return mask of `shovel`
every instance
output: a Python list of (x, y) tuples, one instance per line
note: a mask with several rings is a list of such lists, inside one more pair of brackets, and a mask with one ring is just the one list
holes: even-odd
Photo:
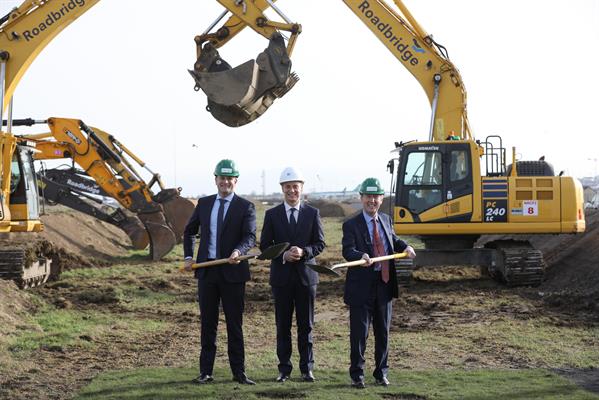
[[(277, 257), (281, 254), (288, 248), (289, 244), (288, 242), (283, 242), (269, 247), (259, 254), (249, 254), (240, 256), (236, 259), (240, 261), (252, 259), (266, 260), (270, 260)], [(230, 260), (227, 258), (223, 258), (204, 262), (200, 263), (196, 263), (192, 264), (192, 269), (203, 268), (218, 265), (227, 264)], [(184, 266), (179, 270), (184, 272)]]
[[(316, 272), (336, 276), (340, 276), (340, 273), (336, 269), (344, 267), (353, 267), (365, 265), (367, 260), (361, 259), (359, 260), (336, 264), (329, 266), (313, 264), (305, 264), (310, 268)], [(398, 253), (391, 255), (376, 257), (371, 259), (372, 262), (376, 262), (394, 259), (405, 258), (408, 254), (404, 252), (405, 253)]]

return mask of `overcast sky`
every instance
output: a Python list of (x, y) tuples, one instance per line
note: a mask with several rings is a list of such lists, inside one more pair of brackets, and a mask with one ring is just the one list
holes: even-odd
[[(264, 171), (267, 194), (278, 190), (278, 176), (283, 168), (293, 164), (305, 172), (307, 191), (351, 189), (367, 176), (377, 176), (387, 187), (390, 180), (385, 168), (395, 141), (427, 140), (431, 106), (418, 83), (341, 0), (280, 0), (276, 3), (293, 20), (304, 26), (292, 57), (293, 67), (302, 80), (284, 98), (277, 100), (264, 116), (243, 128), (227, 128), (205, 111), (206, 96), (193, 90), (194, 83), (187, 71), (195, 62), (194, 36), (204, 31), (223, 9), (214, 0), (102, 0), (52, 41), (31, 66), (15, 92), (14, 118), (32, 117), (40, 120), (49, 116), (79, 118), (116, 136), (165, 179), (167, 186), (182, 186), (186, 196), (214, 192), (213, 170), (218, 159), (233, 158), (241, 171), (238, 193), (262, 192), (262, 175)], [(477, 2), (462, 0), (408, 0), (404, 1), (421, 25), (448, 49), (450, 58), (460, 71), (467, 89), (469, 117), (476, 138), (482, 139), (491, 134), (502, 136), (506, 147), (516, 146), (521, 159), (536, 159), (543, 155), (559, 170), (578, 176), (592, 175), (597, 168), (599, 129), (596, 122), (599, 88), (597, 76), (599, 32), (599, 0), (573, 0), (569, 2), (548, 0)], [(259, 54), (268, 42), (249, 29), (221, 50), (221, 56), (235, 66)], [(2, 16), (20, 2), (0, 0)]]

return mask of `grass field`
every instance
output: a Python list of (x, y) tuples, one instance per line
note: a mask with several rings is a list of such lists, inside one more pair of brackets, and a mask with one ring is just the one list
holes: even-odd
[[(275, 326), (266, 263), (254, 263), (252, 281), (248, 282), (244, 320), (247, 373), (259, 383), (253, 387), (243, 387), (232, 383), (226, 354), (226, 329), (221, 315), (215, 384), (199, 387), (189, 382), (197, 373), (199, 331), (195, 279), (178, 272), (183, 252), (179, 246), (163, 263), (149, 265), (135, 252), (112, 267), (74, 270), (64, 273), (60, 280), (31, 293), (37, 305), (27, 324), (16, 334), (0, 339), (0, 352), (8, 362), (0, 368), (0, 398), (158, 399), (214, 398), (219, 399), (279, 399), (283, 398), (334, 399), (599, 399), (558, 374), (555, 370), (584, 371), (599, 367), (599, 322), (596, 315), (577, 313), (547, 306), (534, 288), (507, 289), (480, 275), (477, 270), (464, 268), (441, 273), (423, 271), (413, 286), (404, 290), (394, 305), (390, 360), (392, 385), (387, 388), (375, 387), (367, 372), (367, 390), (359, 391), (348, 387), (349, 348), (347, 311), (342, 301), (342, 279), (323, 278), (317, 295), (315, 336), (316, 384), (293, 381), (276, 385)], [(340, 219), (324, 218), (328, 246), (320, 261), (337, 261), (340, 253)], [(367, 371), (372, 371), (373, 345), (371, 337), (367, 351)]]

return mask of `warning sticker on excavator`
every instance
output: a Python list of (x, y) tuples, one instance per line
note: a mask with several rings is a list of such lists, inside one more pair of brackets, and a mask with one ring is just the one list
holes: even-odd
[(524, 216), (538, 216), (538, 201), (536, 200), (525, 200), (522, 205), (523, 213)]

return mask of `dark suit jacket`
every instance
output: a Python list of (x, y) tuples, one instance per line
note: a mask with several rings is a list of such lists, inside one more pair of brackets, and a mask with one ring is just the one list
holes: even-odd
[[(352, 217), (343, 224), (343, 235), (342, 242), (344, 258), (348, 261), (360, 260), (365, 252), (371, 257), (374, 257), (374, 252), (373, 245), (363, 213), (359, 212), (356, 216)], [(380, 273), (374, 271), (373, 266), (369, 267), (351, 267), (347, 269), (344, 296), (345, 303), (351, 306), (358, 306), (366, 303), (369, 290), (373, 280), (380, 279)], [(378, 213), (384, 233), (384, 236), (395, 252), (402, 252), (408, 245), (396, 236), (393, 230), (391, 218), (385, 213)], [(398, 288), (394, 262), (392, 259), (390, 265), (390, 281), (392, 297), (398, 298)]]
[(270, 271), (270, 285), (275, 286), (283, 286), (288, 283), (292, 269), (296, 269), (304, 286), (318, 284), (318, 273), (307, 267), (305, 263), (315, 263), (314, 257), (321, 253), (325, 246), (323, 229), (318, 209), (303, 203), (300, 206), (295, 235), (291, 234), (284, 204), (281, 204), (266, 211), (260, 242), (260, 249), (263, 250), (277, 243), (290, 242), (290, 246), (297, 246), (303, 249), (305, 255), (300, 261), (291, 263), (286, 261), (283, 265), (283, 254), (272, 260)]
[[(255, 245), (256, 218), (255, 206), (249, 201), (235, 194), (229, 206), (223, 222), (222, 236), (219, 242), (220, 246), (220, 254), (224, 257), (228, 257), (236, 249), (245, 254)], [(210, 233), (210, 218), (216, 195), (212, 195), (199, 199), (193, 214), (185, 227), (183, 241), (185, 257), (193, 257), (195, 235), (200, 231), (200, 242), (196, 262), (206, 261), (208, 257), (208, 248)], [(245, 282), (250, 279), (249, 264), (246, 259), (239, 264), (225, 264), (211, 268), (220, 268), (225, 280), (232, 283)], [(202, 280), (206, 273), (206, 268), (200, 268), (195, 270), (195, 277)]]

